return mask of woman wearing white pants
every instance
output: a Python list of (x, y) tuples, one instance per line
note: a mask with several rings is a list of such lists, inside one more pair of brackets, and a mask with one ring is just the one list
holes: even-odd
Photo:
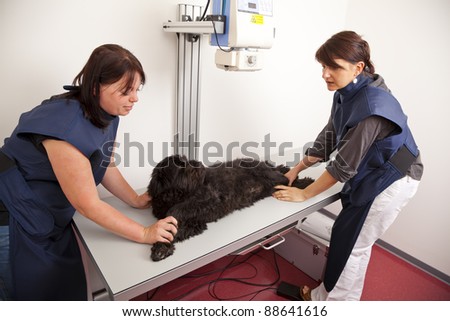
[[(292, 181), (298, 176), (299, 172), (321, 161), (329, 161), (323, 174), (312, 184), (303, 190), (292, 187), (278, 186), (273, 196), (282, 201), (304, 201), (326, 190), (339, 181), (345, 183), (340, 194), (343, 207), (333, 226), (324, 280), (318, 288), (312, 290), (305, 286), (299, 289), (301, 300), (360, 300), (366, 272), (373, 244), (391, 225), (401, 210), (416, 193), (423, 171), (423, 166), (418, 148), (407, 124), (407, 119), (399, 103), (391, 93), (381, 76), (377, 74), (370, 58), (369, 44), (353, 31), (344, 31), (334, 35), (321, 46), (316, 53), (316, 60), (323, 66), (322, 75), (329, 91), (335, 91), (329, 121), (320, 133), (302, 161), (285, 175)], [(334, 157), (331, 161), (329, 156), (335, 152)]]
[(364, 284), (366, 272), (370, 257), (373, 244), (379, 239), (394, 221), (402, 209), (414, 195), (418, 189), (419, 181), (412, 179), (409, 175), (395, 182), (380, 194), (375, 200), (368, 214), (351, 254), (337, 283), (330, 293), (326, 291), (323, 283), (318, 287), (311, 291), (311, 298), (316, 301), (335, 300), (360, 300)]

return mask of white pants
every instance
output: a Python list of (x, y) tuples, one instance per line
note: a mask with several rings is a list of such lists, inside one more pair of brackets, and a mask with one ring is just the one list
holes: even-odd
[(317, 301), (333, 300), (343, 301), (360, 300), (363, 289), (366, 272), (370, 257), (373, 244), (379, 239), (394, 221), (402, 209), (414, 195), (418, 189), (419, 181), (415, 180), (408, 176), (405, 177), (395, 182), (376, 197), (369, 211), (363, 226), (348, 260), (335, 286), (331, 292), (326, 291), (322, 282), (317, 288), (312, 290), (311, 295), (312, 300)]

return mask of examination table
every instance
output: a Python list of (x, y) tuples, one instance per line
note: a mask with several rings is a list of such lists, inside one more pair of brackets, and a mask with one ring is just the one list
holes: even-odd
[[(208, 224), (208, 229), (201, 234), (176, 244), (176, 249), (173, 255), (159, 262), (153, 262), (150, 258), (151, 245), (139, 244), (120, 237), (104, 229), (77, 213), (74, 217), (74, 228), (77, 234), (82, 251), (84, 264), (87, 272), (89, 296), (89, 300), (128, 300), (140, 295), (222, 257), (231, 254), (244, 254), (259, 247), (270, 249), (285, 241), (283, 235), (295, 227), (298, 221), (310, 214), (338, 200), (342, 185), (338, 183), (327, 191), (304, 202), (296, 203), (279, 201), (271, 197), (261, 200), (252, 206), (233, 213), (216, 222)], [(103, 200), (142, 225), (149, 225), (156, 221), (150, 209), (143, 210), (132, 208), (114, 197), (108, 197)], [(324, 170), (323, 164), (300, 173), (300, 177), (309, 176), (317, 179)], [(274, 162), (280, 165), (279, 158)], [(142, 193), (146, 189), (142, 189), (137, 192)]]

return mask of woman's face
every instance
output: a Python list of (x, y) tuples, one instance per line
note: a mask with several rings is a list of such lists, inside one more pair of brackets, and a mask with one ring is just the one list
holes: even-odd
[(112, 84), (108, 85), (100, 85), (100, 105), (104, 111), (113, 116), (124, 116), (129, 114), (132, 109), (134, 104), (138, 101), (138, 97), (137, 93), (141, 86), (141, 78), (138, 73), (136, 73), (134, 81), (132, 88), (125, 88), (125, 83), (127, 79), (124, 77), (118, 81)]
[(356, 63), (358, 64), (353, 64), (342, 59), (334, 59), (335, 63), (341, 67), (337, 68), (327, 66), (322, 63), (322, 77), (325, 81), (327, 85), (328, 90), (333, 91), (338, 90), (345, 87), (358, 76), (363, 69), (365, 63), (361, 62)]

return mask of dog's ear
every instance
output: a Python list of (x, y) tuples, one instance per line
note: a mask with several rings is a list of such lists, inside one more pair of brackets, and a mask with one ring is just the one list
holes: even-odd
[(155, 196), (163, 190), (164, 190), (169, 183), (169, 182), (166, 176), (162, 174), (162, 169), (158, 168), (154, 168), (152, 173), (151, 175), (151, 179), (148, 186), (148, 193), (153, 197)]
[(183, 191), (175, 187), (170, 187), (165, 189), (155, 197), (152, 201), (152, 209), (153, 213), (158, 219), (162, 219), (168, 215), (170, 208), (184, 200), (186, 196)]
[(203, 183), (205, 175), (205, 168), (201, 162), (194, 160), (188, 160), (184, 155), (172, 155), (162, 160), (154, 169), (151, 176), (151, 180), (149, 184), (148, 191), (151, 196), (155, 197), (160, 193), (172, 188), (177, 188), (189, 193), (198, 188), (199, 184)]
[(169, 156), (160, 161), (153, 170), (151, 175), (151, 179), (148, 188), (148, 193), (153, 197), (164, 190), (170, 187), (176, 175), (177, 167), (173, 165), (175, 156)]

